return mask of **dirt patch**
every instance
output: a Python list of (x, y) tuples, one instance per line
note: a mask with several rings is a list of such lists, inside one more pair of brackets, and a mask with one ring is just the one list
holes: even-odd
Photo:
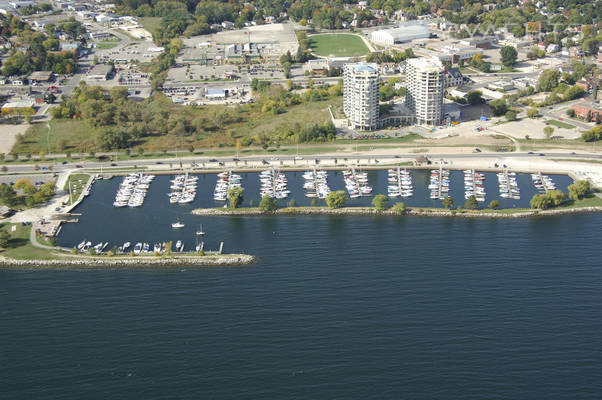
[(12, 125), (8, 125), (4, 124), (0, 126), (0, 153), (4, 153), (6, 154), (11, 151), (13, 146), (16, 141), (17, 134), (24, 134), (27, 129), (29, 128), (30, 124)]

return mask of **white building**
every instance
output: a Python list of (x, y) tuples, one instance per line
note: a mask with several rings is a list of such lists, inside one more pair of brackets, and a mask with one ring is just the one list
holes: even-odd
[(407, 42), (411, 42), (412, 40), (419, 39), (429, 38), (430, 34), (428, 26), (417, 24), (412, 24), (414, 25), (401, 26), (397, 28), (379, 30), (372, 32), (370, 37), (373, 42), (383, 45), (392, 45)]
[(441, 62), (437, 57), (431, 58), (419, 58), (407, 60), (406, 69), (406, 106), (415, 114), (416, 124), (433, 125), (438, 125), (442, 122), (443, 116), (443, 98), (445, 83), (445, 75), (444, 68)]
[(349, 121), (349, 125), (355, 129), (362, 130), (373, 130), (378, 128), (379, 118), (379, 74), (377, 64), (371, 63), (353, 63), (344, 65), (344, 111)]

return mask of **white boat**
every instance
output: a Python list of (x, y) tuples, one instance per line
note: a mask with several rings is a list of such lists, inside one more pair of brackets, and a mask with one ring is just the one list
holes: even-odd
[(200, 224), (200, 229), (196, 232), (197, 233), (195, 234), (200, 236), (205, 235), (205, 232), (203, 231), (202, 224)]
[(81, 243), (77, 245), (77, 248), (78, 250), (82, 250), (86, 243), (86, 242), (85, 238)]
[(140, 253), (142, 249), (143, 244), (140, 242), (138, 242), (134, 247), (133, 251), (136, 255), (140, 254)]
[(171, 225), (173, 229), (177, 229), (181, 228), (185, 226), (185, 224), (184, 224), (179, 221), (176, 222), (171, 224)]
[(181, 240), (178, 240), (176, 243), (175, 248), (176, 246), (176, 250), (180, 250), (181, 246), (182, 248), (182, 244)]

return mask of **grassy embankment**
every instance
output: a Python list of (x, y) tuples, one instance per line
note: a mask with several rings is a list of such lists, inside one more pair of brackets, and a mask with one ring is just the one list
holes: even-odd
[(67, 182), (65, 183), (64, 190), (67, 194), (69, 191), (69, 185), (71, 182), (71, 196), (74, 203), (78, 199), (85, 187), (87, 182), (91, 175), (85, 174), (71, 174), (68, 178)]
[(343, 57), (362, 56), (368, 53), (369, 50), (362, 38), (357, 35), (351, 34), (319, 34), (317, 35), (309, 36), (310, 46), (314, 54), (325, 57), (332, 55), (339, 57)]

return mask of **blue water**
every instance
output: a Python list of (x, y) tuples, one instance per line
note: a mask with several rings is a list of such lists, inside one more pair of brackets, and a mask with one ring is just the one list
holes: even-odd
[[(259, 263), (246, 267), (108, 270), (0, 270), (0, 391), (2, 399), (97, 399), (116, 398), (172, 399), (333, 399), (400, 398), (423, 399), (599, 399), (602, 388), (602, 267), (596, 239), (602, 232), (602, 214), (586, 214), (515, 220), (478, 220), (408, 217), (333, 217), (325, 216), (203, 217), (186, 216), (186, 230), (202, 220), (210, 244), (224, 239), (228, 251), (246, 250), (260, 257)], [(66, 244), (84, 236), (113, 237), (120, 241), (129, 236), (154, 238), (173, 235), (161, 216), (170, 209), (164, 205), (150, 213), (100, 208), (97, 197), (104, 194), (99, 185), (81, 208), (88, 211), (78, 224), (67, 224), (59, 240)], [(142, 221), (139, 226), (128, 226), (130, 220)], [(153, 195), (144, 207), (153, 205)]]

